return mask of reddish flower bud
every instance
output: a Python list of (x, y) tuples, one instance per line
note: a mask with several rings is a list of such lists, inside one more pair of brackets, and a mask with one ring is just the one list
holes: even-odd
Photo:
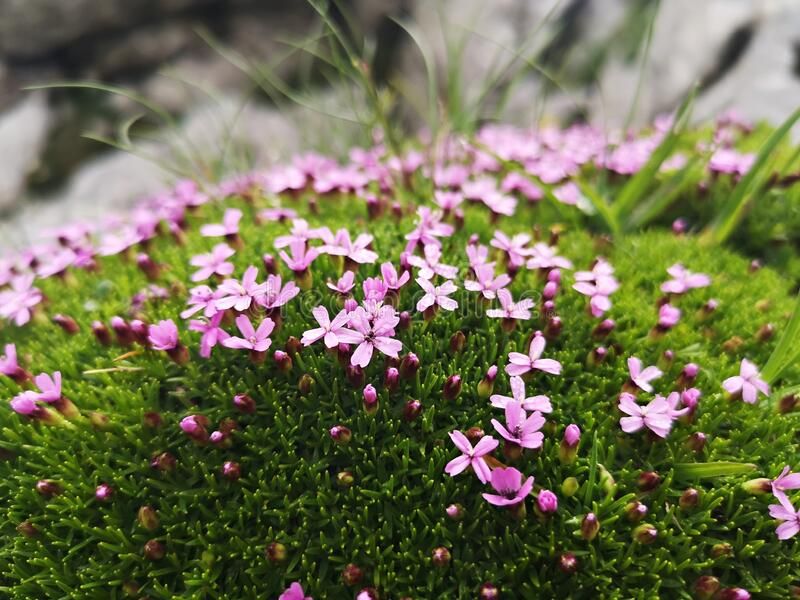
[(720, 543), (713, 545), (711, 549), (710, 556), (713, 558), (729, 557), (733, 555), (733, 547), (730, 543), (724, 542), (726, 543)]
[(209, 423), (208, 418), (202, 415), (190, 415), (180, 420), (180, 427), (186, 435), (196, 442), (203, 443), (208, 440), (208, 433), (206, 429)]
[(285, 545), (279, 542), (272, 542), (266, 546), (265, 555), (270, 562), (274, 564), (284, 563), (287, 558), (287, 549)]
[(278, 271), (277, 264), (275, 259), (273, 255), (266, 253), (262, 255), (262, 263), (264, 267), (266, 273), (270, 275), (277, 275)]
[(143, 528), (149, 531), (154, 531), (159, 527), (160, 523), (155, 509), (150, 506), (146, 505), (139, 508), (137, 515), (137, 521)]
[(410, 399), (405, 403), (403, 410), (403, 419), (410, 422), (417, 419), (420, 415), (423, 409), (422, 404), (419, 400), (414, 399)]
[(700, 576), (694, 583), (693, 588), (694, 596), (699, 600), (710, 600), (719, 589), (720, 585), (719, 580), (715, 577), (706, 575), (708, 576)]
[(19, 533), (24, 536), (30, 538), (37, 536), (39, 532), (38, 528), (29, 521), (26, 520), (20, 523), (16, 528)]
[(688, 228), (688, 224), (686, 220), (682, 218), (676, 218), (672, 224), (672, 232), (676, 235), (680, 236), (686, 232)]
[(577, 449), (580, 442), (581, 433), (579, 427), (574, 424), (569, 424), (565, 430), (563, 438), (558, 451), (560, 461), (564, 464), (571, 464), (575, 461), (577, 454)]
[(757, 478), (746, 481), (742, 484), (742, 488), (748, 493), (754, 495), (761, 495), (773, 492), (772, 491), (772, 480), (765, 478)]
[(460, 329), (452, 335), (450, 339), (449, 346), (451, 353), (457, 353), (462, 352), (466, 344), (466, 336)]
[(462, 387), (461, 377), (456, 374), (449, 376), (445, 383), (442, 392), (443, 395), (446, 400), (454, 400), (460, 395)]
[(481, 586), (479, 590), (479, 600), (499, 600), (500, 596), (500, 592), (498, 587), (492, 583), (488, 582), (484, 582)]
[(378, 408), (378, 397), (376, 389), (369, 383), (364, 389), (362, 393), (363, 397), (363, 406), (365, 411), (369, 414), (374, 414)]
[(451, 558), (451, 553), (447, 548), (443, 547), (436, 547), (432, 552), (432, 561), (434, 566), (442, 568), (448, 566), (450, 562)]
[(399, 320), (398, 325), (398, 330), (403, 331), (407, 331), (411, 329), (412, 323), (412, 317), (409, 311), (401, 311), (398, 316)]
[(344, 471), (338, 472), (336, 477), (337, 485), (343, 488), (347, 488), (351, 487), (354, 483), (355, 479), (354, 474), (350, 471)]
[(91, 326), (92, 331), (99, 343), (104, 346), (109, 346), (112, 342), (110, 333), (108, 329), (104, 324), (99, 321), (94, 321)]
[(159, 413), (151, 411), (144, 413), (143, 422), (145, 426), (154, 429), (160, 427), (163, 423), (163, 419)]
[(42, 497), (49, 498), (60, 494), (63, 490), (62, 486), (56, 482), (51, 480), (39, 480), (36, 485), (36, 490)]
[(550, 340), (557, 338), (561, 334), (563, 327), (563, 323), (560, 317), (556, 316), (550, 318), (545, 327), (544, 334), (547, 339)]
[(592, 333), (593, 337), (598, 338), (603, 338), (610, 334), (615, 327), (615, 322), (610, 319), (605, 319), (598, 324), (594, 329)]
[(558, 511), (558, 500), (555, 494), (549, 490), (544, 489), (540, 491), (537, 497), (537, 507), (540, 512), (545, 515), (551, 515)]
[(75, 334), (79, 331), (79, 327), (75, 320), (71, 317), (61, 314), (57, 314), (52, 317), (52, 322), (62, 328), (65, 332), (71, 335)]
[(653, 525), (647, 524), (641, 524), (634, 529), (633, 534), (633, 539), (638, 543), (646, 545), (653, 543), (658, 538), (658, 531)]
[(760, 327), (756, 334), (756, 338), (759, 342), (763, 342), (767, 341), (773, 337), (775, 333), (775, 327), (771, 323), (767, 323)]
[(134, 341), (134, 336), (128, 323), (122, 318), (118, 316), (115, 316), (110, 319), (111, 326), (116, 336), (118, 344), (122, 346), (130, 346)]
[(381, 600), (378, 592), (375, 588), (369, 587), (361, 590), (356, 596), (355, 600)]
[(363, 578), (363, 571), (360, 567), (353, 563), (349, 563), (344, 568), (342, 572), (342, 578), (345, 585), (350, 586), (358, 585)]
[(347, 444), (351, 441), (352, 433), (349, 428), (343, 425), (335, 425), (329, 430), (329, 434), (333, 441), (338, 444)]
[(224, 478), (230, 481), (237, 481), (241, 476), (241, 467), (237, 462), (233, 461), (225, 461), (222, 466), (221, 473)]
[(298, 383), (298, 389), (302, 395), (308, 395), (311, 391), (315, 383), (311, 375), (306, 373), (302, 375)]
[(408, 352), (401, 361), (399, 370), (402, 378), (407, 379), (413, 378), (416, 374), (420, 367), (420, 362), (416, 354)]
[(233, 399), (233, 405), (238, 411), (244, 414), (253, 414), (256, 410), (256, 404), (253, 398), (247, 394), (236, 394)]
[(286, 351), (290, 357), (294, 357), (301, 352), (302, 348), (302, 344), (300, 340), (295, 336), (290, 336), (286, 342)]
[(160, 267), (147, 253), (139, 253), (136, 258), (136, 263), (139, 269), (144, 273), (148, 280), (153, 281), (159, 278), (160, 272)]
[(389, 367), (386, 371), (384, 377), (384, 386), (390, 393), (396, 390), (399, 384), (400, 376), (398, 369), (394, 367)]
[(113, 497), (115, 492), (113, 488), (109, 484), (103, 483), (96, 487), (95, 492), (95, 497), (98, 501), (103, 502), (109, 502)]
[(452, 504), (446, 507), (445, 511), (447, 515), (451, 520), (455, 521), (459, 521), (463, 519), (465, 515), (465, 511), (462, 505), (455, 503), (457, 504)]
[(273, 355), (273, 359), (279, 371), (286, 373), (290, 372), (292, 368), (293, 364), (292, 358), (285, 352), (280, 350), (276, 350)]
[(684, 510), (689, 510), (696, 507), (699, 503), (700, 496), (699, 491), (693, 488), (689, 488), (684, 491), (680, 497), (679, 502), (679, 506)]
[(702, 452), (706, 444), (707, 440), (707, 436), (702, 432), (695, 432), (688, 437), (686, 441), (686, 447), (692, 451), (696, 453)]
[(346, 372), (346, 376), (351, 385), (356, 388), (363, 388), (364, 386), (366, 377), (362, 367), (355, 365), (348, 365), (345, 370)]
[(590, 368), (595, 367), (603, 362), (606, 358), (608, 354), (608, 350), (604, 346), (600, 346), (593, 349), (587, 356), (586, 362), (586, 366)]
[(493, 393), (494, 387), (494, 383), (496, 379), (498, 371), (497, 365), (490, 366), (485, 375), (477, 387), (478, 395), (482, 398), (488, 398)]
[(779, 402), (778, 408), (780, 413), (785, 414), (796, 411), (798, 408), (800, 398), (794, 394), (789, 394), (782, 397)]
[(714, 600), (750, 600), (751, 594), (746, 590), (742, 588), (724, 588), (720, 590), (714, 598)]
[(655, 471), (645, 471), (640, 473), (637, 479), (637, 484), (640, 490), (645, 492), (653, 490), (659, 486), (661, 482), (661, 477)]
[(588, 513), (582, 520), (580, 528), (580, 533), (583, 538), (588, 541), (592, 541), (596, 536), (600, 528), (600, 523), (595, 514), (593, 513)]
[(633, 522), (639, 522), (648, 514), (648, 507), (639, 501), (631, 501), (626, 505), (625, 510), (626, 517)]
[(558, 568), (563, 574), (568, 575), (574, 574), (577, 570), (579, 566), (579, 562), (576, 556), (573, 553), (567, 552), (558, 556)]
[(163, 452), (153, 456), (150, 462), (150, 466), (155, 469), (162, 472), (170, 472), (174, 470), (177, 462), (175, 457), (170, 452)]
[(161, 560), (165, 555), (165, 547), (160, 541), (153, 539), (145, 543), (144, 548), (144, 556), (149, 560), (154, 561)]

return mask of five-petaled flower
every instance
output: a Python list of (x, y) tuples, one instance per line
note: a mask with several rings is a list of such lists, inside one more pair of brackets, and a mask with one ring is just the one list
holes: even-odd
[(272, 341), (269, 337), (275, 326), (274, 320), (265, 317), (256, 329), (247, 315), (239, 315), (236, 319), (236, 324), (243, 337), (238, 337), (230, 336), (221, 341), (222, 345), (228, 348), (237, 349), (247, 349), (259, 353), (265, 352), (271, 345)]
[(757, 401), (758, 393), (760, 392), (768, 396), (770, 392), (769, 384), (761, 378), (758, 369), (755, 364), (746, 359), (742, 359), (740, 366), (740, 372), (738, 376), (729, 377), (723, 381), (722, 386), (725, 391), (733, 395), (741, 395), (742, 400), (747, 403), (753, 404)]
[(340, 342), (338, 335), (344, 331), (346, 326), (350, 320), (350, 315), (345, 309), (339, 312), (331, 322), (328, 311), (324, 306), (318, 306), (311, 310), (313, 315), (320, 327), (311, 329), (304, 332), (301, 341), (304, 346), (308, 346), (322, 338), (327, 348), (335, 348)]
[(454, 429), (449, 435), (454, 444), (463, 454), (447, 463), (444, 471), (452, 477), (462, 472), (471, 466), (478, 479), (484, 484), (491, 480), (491, 471), (484, 457), (495, 449), (500, 442), (491, 436), (483, 436), (474, 447), (466, 436), (460, 431)]
[(509, 363), (505, 369), (507, 374), (513, 376), (520, 376), (529, 372), (536, 370), (551, 374), (557, 375), (561, 373), (562, 367), (561, 363), (553, 359), (545, 359), (541, 358), (546, 346), (546, 341), (543, 335), (535, 335), (530, 343), (528, 355), (517, 352), (509, 352)]
[(526, 398), (525, 384), (522, 378), (518, 376), (512, 376), (510, 379), (510, 385), (512, 392), (512, 397), (497, 394), (493, 394), (490, 398), (492, 406), (505, 409), (509, 403), (520, 403), (526, 411), (539, 411), (543, 413), (548, 413), (552, 412), (552, 406), (549, 399), (546, 395), (537, 395)]
[(672, 408), (667, 400), (659, 395), (644, 406), (638, 404), (635, 397), (624, 391), (619, 398), (619, 410), (628, 416), (622, 417), (619, 424), (625, 433), (634, 433), (646, 427), (661, 438), (666, 438), (670, 431), (673, 421)]
[(488, 502), (496, 506), (509, 506), (517, 504), (523, 501), (532, 492), (534, 480), (533, 476), (529, 476), (523, 484), (522, 477), (522, 473), (513, 467), (507, 468), (497, 468), (493, 470), (490, 482), (497, 494), (483, 493), (482, 496)]
[(508, 402), (505, 407), (506, 426), (502, 425), (497, 419), (492, 419), (491, 422), (496, 431), (506, 440), (523, 448), (536, 449), (542, 446), (544, 436), (540, 429), (545, 425), (545, 419), (539, 411), (533, 412), (529, 417), (520, 402)]
[(418, 312), (423, 312), (432, 307), (437, 306), (449, 311), (455, 310), (458, 306), (458, 302), (448, 296), (458, 290), (453, 282), (448, 280), (439, 286), (435, 286), (429, 280), (422, 278), (416, 278), (418, 284), (423, 290), (425, 294), (417, 303), (416, 307)]

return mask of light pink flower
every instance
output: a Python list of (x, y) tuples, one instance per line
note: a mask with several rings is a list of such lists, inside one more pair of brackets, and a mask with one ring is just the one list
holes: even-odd
[(550, 269), (554, 268), (569, 269), (573, 268), (572, 262), (565, 258), (557, 255), (557, 249), (543, 242), (539, 242), (532, 247), (529, 253), (530, 257), (526, 263), (527, 269)]
[(187, 302), (189, 307), (180, 314), (181, 318), (186, 319), (203, 310), (204, 317), (211, 317), (218, 312), (215, 302), (219, 299), (219, 294), (206, 285), (201, 285), (195, 287), (190, 290), (190, 296)]
[(345, 229), (340, 229), (333, 235), (327, 235), (323, 236), (324, 245), (322, 246), (321, 251), (330, 255), (339, 256), (343, 256), (356, 263), (361, 264), (374, 263), (378, 258), (378, 254), (367, 247), (373, 242), (373, 236), (369, 234), (363, 233), (358, 235), (355, 240), (351, 241), (349, 232)]
[(498, 230), (494, 232), (494, 236), (490, 242), (491, 246), (499, 249), (505, 252), (508, 258), (508, 261), (511, 266), (518, 267), (525, 263), (525, 257), (530, 255), (531, 251), (527, 246), (531, 240), (531, 236), (527, 234), (517, 234), (510, 238), (502, 231)]
[(661, 289), (664, 293), (678, 294), (682, 294), (692, 289), (710, 286), (711, 280), (709, 276), (701, 273), (693, 273), (683, 267), (680, 263), (676, 263), (667, 269), (668, 274), (674, 278), (662, 284)]
[(189, 326), (189, 330), (201, 333), (200, 354), (201, 358), (209, 358), (212, 350), (216, 345), (221, 343), (230, 336), (227, 332), (223, 330), (220, 326), (221, 321), (224, 316), (224, 312), (217, 312), (209, 321), (197, 320), (190, 321)]
[(304, 591), (301, 585), (297, 582), (293, 582), (280, 596), (278, 600), (313, 600), (310, 596), (306, 596)]
[(446, 212), (452, 211), (463, 203), (464, 199), (463, 195), (459, 192), (447, 190), (434, 190), (434, 202), (442, 209)]
[(161, 350), (166, 351), (175, 349), (178, 345), (178, 329), (174, 322), (170, 319), (166, 320), (161, 320), (158, 324), (149, 326), (148, 333), (148, 338), (152, 348), (156, 350)]
[(512, 392), (512, 397), (505, 396), (498, 394), (493, 394), (490, 398), (492, 406), (505, 409), (509, 403), (519, 403), (526, 411), (539, 411), (543, 413), (552, 413), (552, 406), (548, 397), (544, 395), (539, 395), (526, 397), (525, 384), (522, 378), (517, 376), (510, 377), (510, 385)]
[(780, 505), (769, 505), (769, 514), (774, 518), (783, 522), (777, 527), (776, 532), (778, 539), (785, 540), (792, 538), (800, 531), (800, 512), (796, 511), (788, 499), (785, 495), (777, 496)]
[(270, 311), (281, 307), (286, 304), (300, 293), (300, 289), (292, 280), (282, 286), (282, 278), (278, 275), (269, 275), (264, 285), (263, 295), (256, 297), (256, 302)]
[(5, 355), (0, 356), (0, 373), (10, 377), (18, 375), (22, 369), (19, 365), (17, 355), (15, 344), (11, 343), (5, 345)]
[(786, 465), (779, 476), (771, 484), (773, 495), (777, 498), (786, 497), (785, 491), (800, 489), (800, 473), (790, 473), (790, 467)]
[(492, 471), (491, 484), (497, 494), (482, 493), (482, 497), (488, 502), (496, 506), (508, 506), (520, 503), (529, 495), (532, 490), (534, 481), (533, 476), (528, 477), (524, 484), (522, 481), (523, 473), (512, 467), (507, 468), (497, 468)]
[(362, 288), (364, 295), (365, 301), (374, 301), (379, 302), (383, 301), (388, 291), (388, 288), (381, 277), (371, 277), (365, 279), (362, 283)]
[(659, 309), (658, 327), (665, 330), (670, 329), (677, 325), (680, 320), (681, 314), (681, 310), (668, 303), (662, 305)]
[(464, 280), (464, 288), (470, 291), (479, 292), (487, 299), (493, 299), (497, 296), (497, 292), (511, 283), (511, 277), (504, 273), (495, 277), (495, 263), (485, 263), (472, 267), (477, 280)]
[(536, 449), (542, 446), (544, 436), (540, 429), (545, 425), (545, 419), (539, 411), (533, 412), (529, 417), (520, 402), (508, 402), (505, 407), (506, 426), (504, 426), (496, 419), (491, 420), (492, 425), (503, 438), (524, 448)]
[(287, 254), (284, 250), (280, 251), (279, 255), (286, 264), (289, 269), (296, 273), (302, 273), (306, 271), (314, 260), (320, 255), (320, 249), (310, 247), (306, 248), (306, 242), (302, 240), (296, 240), (290, 243), (289, 248), (291, 255)]
[(535, 335), (530, 344), (528, 355), (516, 352), (509, 352), (509, 363), (505, 369), (507, 374), (513, 376), (519, 376), (533, 370), (537, 370), (556, 375), (560, 374), (562, 369), (561, 363), (552, 359), (542, 359), (541, 357), (546, 346), (546, 341), (543, 335)]
[(462, 472), (471, 466), (477, 477), (483, 484), (491, 480), (491, 471), (483, 457), (493, 451), (499, 444), (498, 440), (490, 436), (483, 436), (474, 447), (461, 431), (455, 430), (448, 434), (455, 445), (463, 454), (448, 462), (444, 471), (452, 477)]
[(406, 270), (399, 276), (393, 264), (389, 262), (386, 262), (381, 265), (381, 276), (388, 289), (392, 291), (396, 291), (403, 287), (410, 279), (410, 273)]
[(326, 284), (328, 288), (342, 295), (347, 295), (354, 287), (355, 272), (351, 271), (346, 271), (335, 284), (329, 281)]
[(207, 224), (202, 226), (200, 230), (201, 235), (207, 237), (233, 236), (238, 234), (239, 228), (239, 222), (242, 216), (242, 211), (238, 209), (227, 209), (224, 214), (222, 224)]
[(226, 279), (219, 287), (217, 292), (219, 296), (215, 303), (216, 308), (220, 310), (226, 310), (232, 308), (240, 312), (247, 310), (256, 298), (263, 296), (266, 290), (266, 283), (256, 283), (256, 278), (258, 274), (258, 269), (254, 265), (247, 268), (241, 281), (234, 279)]
[(191, 277), (192, 282), (198, 282), (207, 279), (213, 275), (228, 276), (232, 274), (234, 269), (234, 265), (226, 260), (235, 254), (234, 250), (224, 243), (220, 243), (215, 246), (210, 253), (193, 256), (190, 261), (191, 266), (201, 267)]
[(760, 374), (756, 365), (744, 358), (740, 365), (740, 372), (738, 376), (729, 377), (723, 381), (722, 386), (727, 392), (733, 395), (741, 394), (742, 400), (747, 403), (753, 404), (757, 401), (758, 391), (768, 396), (770, 392), (769, 384), (760, 378)]
[(304, 346), (308, 346), (317, 341), (324, 338), (324, 343), (327, 348), (332, 348), (337, 347), (340, 342), (338, 336), (350, 321), (350, 314), (345, 310), (340, 311), (331, 322), (327, 309), (323, 306), (319, 306), (312, 309), (312, 313), (320, 327), (305, 331), (302, 337), (301, 341)]
[(666, 438), (671, 428), (673, 420), (671, 414), (671, 407), (665, 398), (658, 396), (645, 406), (639, 405), (633, 395), (624, 392), (620, 395), (618, 407), (620, 411), (629, 416), (620, 418), (620, 426), (625, 433), (634, 433), (646, 427), (661, 438)]
[(38, 288), (33, 287), (34, 276), (31, 274), (14, 277), (10, 283), (10, 289), (0, 291), (0, 317), (14, 321), (17, 326), (25, 325), (30, 319), (32, 315), (32, 309), (42, 301), (42, 294)]
[(353, 329), (343, 329), (336, 335), (342, 343), (359, 345), (351, 356), (351, 365), (365, 368), (369, 363), (375, 349), (388, 356), (396, 358), (402, 347), (402, 343), (392, 338), (395, 333), (395, 327), (400, 320), (392, 306), (383, 306), (378, 309), (373, 321), (370, 321), (370, 315), (363, 307), (359, 307), (350, 314), (350, 325)]
[(629, 370), (630, 380), (639, 388), (647, 392), (653, 392), (653, 387), (649, 382), (662, 376), (663, 372), (655, 366), (649, 366), (643, 369), (643, 365), (640, 359), (631, 356), (627, 361), (627, 365)]
[(413, 255), (408, 257), (409, 264), (418, 268), (418, 276), (425, 279), (432, 279), (436, 274), (446, 279), (454, 279), (458, 273), (457, 267), (440, 263), (441, 255), (441, 250), (437, 245), (429, 244), (424, 246), (424, 258)]
[(511, 293), (505, 288), (497, 290), (496, 295), (501, 305), (501, 309), (490, 309), (486, 311), (486, 315), (491, 318), (526, 320), (531, 319), (531, 314), (530, 309), (535, 305), (532, 299), (522, 299), (518, 303), (514, 303)]
[(239, 330), (244, 337), (235, 337), (231, 336), (221, 341), (222, 345), (228, 348), (237, 349), (247, 349), (256, 352), (265, 352), (271, 345), (272, 341), (269, 337), (273, 330), (275, 325), (273, 320), (269, 318), (264, 318), (256, 330), (247, 315), (239, 315), (236, 319), (236, 324)]
[(278, 236), (275, 240), (274, 245), (275, 249), (281, 249), (289, 246), (297, 242), (306, 242), (310, 240), (322, 238), (325, 235), (330, 235), (330, 231), (325, 228), (311, 228), (306, 220), (302, 219), (294, 219), (292, 228), (289, 235)]
[(417, 311), (422, 312), (435, 305), (439, 306), (445, 310), (452, 311), (458, 308), (457, 300), (447, 297), (458, 289), (452, 281), (447, 281), (439, 286), (435, 286), (429, 280), (422, 278), (417, 278), (416, 280), (419, 286), (425, 291), (425, 295), (416, 304)]
[(60, 371), (55, 371), (52, 377), (48, 374), (42, 373), (36, 376), (34, 380), (36, 385), (40, 391), (37, 395), (38, 399), (45, 402), (50, 403), (56, 402), (61, 399), (62, 393), (61, 384), (62, 380)]
[(609, 296), (618, 289), (619, 284), (613, 276), (603, 276), (597, 278), (593, 283), (586, 281), (579, 281), (573, 284), (573, 289), (584, 295), (589, 296), (590, 300), (590, 309), (592, 316), (600, 318), (611, 308), (612, 304)]
[(476, 271), (479, 266), (486, 264), (488, 256), (488, 249), (485, 245), (477, 244), (468, 244), (466, 248), (466, 253), (470, 264), (470, 268)]
[(408, 241), (405, 251), (411, 253), (417, 245), (425, 246), (431, 244), (439, 246), (442, 245), (438, 238), (451, 236), (454, 231), (454, 226), (441, 222), (442, 215), (441, 211), (432, 211), (427, 207), (419, 207), (417, 211), (418, 219), (415, 229), (410, 233), (405, 236)]

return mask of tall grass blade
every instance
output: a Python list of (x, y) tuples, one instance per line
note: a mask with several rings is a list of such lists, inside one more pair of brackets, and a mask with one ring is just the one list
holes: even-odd
[(800, 358), (800, 294), (799, 292), (793, 313), (776, 346), (761, 373), (763, 378), (770, 383), (779, 377), (783, 370), (794, 361)]

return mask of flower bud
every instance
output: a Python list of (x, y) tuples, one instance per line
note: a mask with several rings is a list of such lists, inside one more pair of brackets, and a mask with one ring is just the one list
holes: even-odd
[(274, 256), (268, 253), (262, 254), (262, 263), (264, 267), (265, 271), (268, 275), (277, 275), (278, 271), (277, 264)]
[(336, 475), (337, 485), (343, 488), (349, 488), (354, 484), (355, 478), (352, 472), (344, 470), (346, 471), (341, 471)]
[(412, 317), (409, 311), (401, 311), (398, 316), (399, 319), (398, 324), (398, 331), (407, 331), (411, 329), (412, 323)]
[(741, 348), (744, 344), (744, 340), (738, 336), (733, 336), (722, 344), (722, 348), (726, 353), (731, 354), (737, 354)]
[(369, 587), (361, 590), (356, 596), (355, 600), (381, 600), (378, 592), (375, 588)]
[(581, 537), (588, 541), (592, 541), (598, 534), (600, 527), (600, 523), (595, 514), (590, 512), (583, 519), (581, 523), (580, 530)]
[(639, 501), (632, 501), (625, 505), (625, 514), (629, 521), (634, 522), (639, 522), (648, 514), (648, 507)]
[(569, 424), (565, 430), (563, 438), (559, 447), (558, 453), (559, 459), (562, 464), (573, 464), (576, 458), (578, 446), (580, 442), (581, 433), (579, 427), (574, 424)]
[(153, 281), (159, 278), (160, 272), (160, 267), (147, 253), (141, 253), (137, 255), (136, 260), (137, 267), (144, 273), (148, 280)]
[(800, 406), (800, 399), (797, 395), (793, 394), (789, 394), (782, 397), (779, 402), (778, 409), (781, 414), (785, 414), (796, 411)]
[(111, 326), (116, 336), (118, 344), (122, 346), (130, 346), (134, 341), (134, 336), (129, 325), (125, 320), (118, 316), (113, 316), (110, 321)]
[(454, 400), (460, 395), (462, 387), (461, 375), (455, 374), (448, 377), (443, 387), (442, 394), (446, 400)]
[(717, 300), (713, 299), (709, 299), (697, 313), (697, 318), (702, 321), (706, 320), (712, 316), (717, 309), (719, 304)]
[(420, 362), (416, 354), (410, 352), (405, 355), (401, 361), (399, 370), (400, 372), (400, 376), (404, 379), (410, 379), (415, 376), (420, 367)]
[(298, 383), (298, 389), (302, 395), (308, 395), (312, 389), (315, 384), (314, 380), (310, 374), (307, 373), (302, 375)]
[(772, 481), (767, 478), (757, 478), (746, 481), (742, 484), (742, 488), (748, 493), (754, 495), (761, 495), (772, 492)]
[(153, 539), (145, 543), (144, 548), (144, 556), (149, 560), (154, 561), (161, 560), (165, 555), (165, 547), (160, 541)]
[(688, 228), (688, 224), (686, 220), (682, 218), (676, 218), (672, 224), (672, 231), (676, 236), (680, 236), (686, 232)]
[(291, 371), (293, 364), (292, 358), (290, 356), (287, 352), (280, 350), (276, 350), (273, 354), (273, 359), (279, 371), (283, 373), (287, 373)]
[(774, 336), (775, 332), (775, 328), (773, 324), (768, 323), (761, 326), (758, 330), (756, 334), (756, 339), (760, 342), (766, 342)]
[(143, 422), (145, 426), (154, 429), (159, 428), (163, 423), (163, 419), (159, 413), (151, 411), (144, 413), (143, 418)]
[(208, 434), (206, 428), (209, 423), (207, 417), (200, 415), (190, 415), (180, 420), (180, 427), (186, 435), (196, 442), (202, 443), (208, 441)]
[(112, 342), (110, 333), (108, 329), (102, 322), (98, 321), (94, 321), (91, 326), (92, 331), (99, 343), (104, 346), (109, 346)]
[(465, 511), (463, 505), (457, 504), (452, 504), (446, 507), (445, 511), (447, 515), (451, 520), (456, 521), (461, 521), (465, 515)]
[(139, 598), (141, 588), (140, 584), (132, 580), (128, 580), (123, 583), (122, 586), (123, 593), (128, 597), (135, 598)]
[(364, 387), (362, 394), (363, 396), (363, 406), (365, 411), (369, 414), (374, 414), (378, 408), (378, 397), (376, 389), (370, 384)]
[(693, 488), (687, 488), (682, 494), (679, 499), (679, 506), (684, 510), (690, 510), (696, 507), (699, 503), (699, 491)]
[(678, 386), (683, 388), (691, 386), (694, 382), (701, 368), (696, 363), (688, 363), (683, 368), (678, 380)]
[(449, 344), (450, 352), (454, 354), (463, 351), (466, 343), (466, 336), (460, 329), (451, 336)]
[(451, 553), (447, 548), (443, 547), (438, 547), (433, 550), (432, 555), (432, 561), (434, 566), (442, 568), (447, 566), (450, 562), (451, 558)]
[(363, 570), (357, 565), (353, 563), (349, 563), (344, 568), (342, 572), (342, 579), (346, 586), (354, 586), (361, 582), (363, 575)]
[(214, 445), (221, 448), (228, 448), (233, 444), (228, 433), (218, 430), (212, 432), (209, 437), (209, 441)]
[(714, 600), (750, 600), (751, 594), (746, 590), (742, 588), (735, 588), (723, 588), (714, 596)]
[(605, 337), (611, 333), (615, 327), (615, 322), (610, 319), (605, 319), (598, 324), (594, 329), (592, 333), (592, 336), (597, 339)]
[(658, 531), (653, 525), (647, 524), (641, 524), (634, 529), (633, 534), (633, 539), (638, 543), (646, 545), (654, 542), (658, 536)]
[(290, 336), (286, 342), (286, 351), (290, 357), (294, 357), (301, 352), (302, 348), (302, 343), (298, 338), (294, 336)]
[(26, 520), (20, 523), (16, 528), (19, 533), (24, 536), (30, 538), (37, 536), (39, 532), (38, 528), (29, 521)]
[(103, 502), (110, 502), (114, 495), (114, 490), (109, 484), (103, 483), (96, 487), (95, 492), (95, 497), (98, 501)]
[(710, 600), (716, 593), (719, 590), (720, 584), (719, 580), (715, 577), (707, 575), (698, 578), (695, 582), (693, 586), (694, 597), (700, 600)]
[(256, 410), (256, 404), (252, 397), (247, 394), (236, 394), (233, 399), (233, 405), (238, 411), (244, 414), (253, 414)]
[(352, 386), (356, 388), (363, 388), (365, 383), (366, 377), (362, 367), (355, 365), (348, 365), (345, 370), (346, 377)]
[(603, 346), (599, 346), (590, 351), (585, 361), (587, 368), (591, 368), (603, 363), (608, 355), (608, 350)]
[(556, 496), (551, 490), (544, 489), (539, 492), (537, 499), (537, 509), (544, 515), (550, 515), (555, 513), (558, 508), (558, 500)]
[(241, 467), (237, 462), (233, 461), (225, 461), (222, 466), (221, 473), (224, 478), (230, 481), (237, 481), (241, 476)]
[(733, 555), (733, 546), (729, 543), (726, 542), (713, 545), (711, 549), (710, 556), (713, 558), (729, 557)]
[(705, 447), (707, 440), (707, 436), (702, 432), (695, 432), (688, 437), (685, 444), (688, 449), (696, 453), (702, 452)]
[(351, 441), (352, 435), (350, 429), (343, 425), (334, 425), (329, 431), (330, 436), (335, 443), (342, 445), (347, 444)]
[(547, 339), (550, 340), (557, 338), (561, 334), (563, 327), (563, 323), (561, 317), (555, 316), (549, 319), (545, 327), (544, 334)]
[(645, 471), (640, 473), (637, 479), (637, 486), (641, 491), (648, 492), (657, 488), (661, 482), (661, 477), (655, 471)]
[(66, 316), (62, 314), (57, 314), (52, 317), (52, 322), (62, 328), (65, 332), (71, 335), (75, 334), (79, 331), (79, 327), (76, 321), (72, 317)]
[(607, 495), (613, 495), (616, 490), (616, 482), (610, 472), (602, 464), (598, 463), (597, 467), (600, 485)]
[(496, 379), (498, 371), (497, 365), (490, 366), (485, 375), (477, 387), (478, 395), (482, 398), (488, 398), (493, 393), (494, 387), (494, 383)]
[(143, 528), (149, 531), (154, 531), (159, 527), (160, 523), (155, 509), (150, 506), (146, 505), (139, 508), (137, 515), (137, 520)]
[(578, 480), (574, 477), (568, 477), (562, 482), (561, 491), (565, 497), (571, 497), (575, 495), (580, 487)]
[(269, 561), (274, 564), (279, 564), (285, 562), (288, 555), (286, 546), (279, 542), (272, 542), (266, 546), (265, 555)]
[(568, 575), (574, 574), (577, 570), (579, 566), (579, 562), (577, 558), (573, 553), (565, 552), (558, 556), (558, 568), (563, 574)]
[(162, 472), (170, 472), (174, 470), (177, 462), (175, 457), (170, 452), (163, 452), (153, 456), (150, 462), (150, 466), (155, 469)]
[(39, 480), (36, 485), (36, 491), (42, 496), (46, 498), (51, 498), (62, 493), (63, 489), (61, 485), (54, 481), (50, 480)]
[(390, 392), (394, 391), (398, 388), (399, 384), (400, 376), (398, 369), (394, 367), (388, 367), (385, 372), (384, 379), (384, 385), (386, 389)]
[(494, 584), (490, 582), (484, 582), (479, 589), (479, 600), (499, 600), (500, 596), (500, 592), (498, 587)]
[(415, 399), (410, 399), (405, 403), (403, 410), (403, 419), (410, 422), (417, 419), (420, 415), (423, 409), (422, 405), (420, 401)]

